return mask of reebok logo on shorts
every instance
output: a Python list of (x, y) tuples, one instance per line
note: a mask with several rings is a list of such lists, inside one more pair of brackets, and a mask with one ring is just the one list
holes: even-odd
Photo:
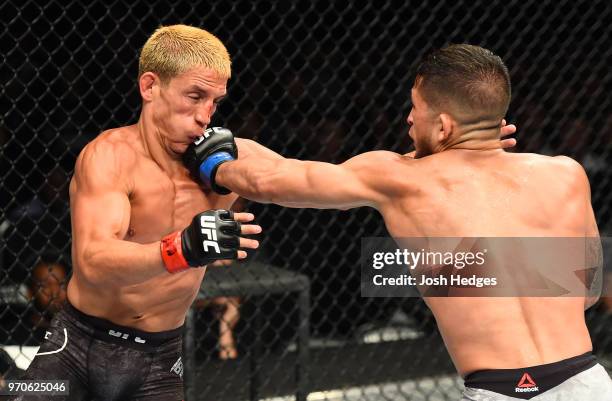
[(183, 374), (183, 366), (182, 359), (180, 356), (177, 361), (175, 363), (170, 370), (172, 372), (173, 372), (178, 375), (182, 380)]
[(531, 392), (539, 392), (539, 389), (535, 382), (528, 373), (524, 373), (523, 375), (517, 384), (515, 391), (516, 393)]

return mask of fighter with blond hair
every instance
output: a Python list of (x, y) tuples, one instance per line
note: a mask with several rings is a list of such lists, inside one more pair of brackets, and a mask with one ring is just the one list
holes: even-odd
[[(208, 264), (247, 257), (243, 248), (256, 249), (259, 242), (241, 236), (259, 233), (261, 228), (251, 223), (253, 214), (227, 212), (237, 198), (234, 193), (216, 194), (192, 179), (181, 158), (188, 146), (205, 131), (217, 106), (226, 94), (226, 85), (231, 73), (230, 57), (224, 45), (209, 32), (194, 27), (176, 25), (158, 28), (143, 46), (139, 62), (138, 85), (142, 101), (142, 109), (137, 124), (104, 131), (83, 149), (78, 158), (70, 187), (73, 274), (67, 288), (68, 303), (54, 319), (42, 345), (26, 374), (27, 379), (69, 381), (69, 395), (54, 397), (59, 400), (154, 400), (175, 401), (183, 399), (182, 372), (182, 329), (186, 313), (198, 292)], [(236, 148), (228, 147), (227, 151), (235, 156)]]

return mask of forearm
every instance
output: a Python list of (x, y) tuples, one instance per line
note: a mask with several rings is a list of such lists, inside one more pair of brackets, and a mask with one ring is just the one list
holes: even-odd
[(75, 268), (91, 282), (103, 285), (107, 283), (125, 286), (139, 284), (157, 276), (169, 274), (162, 260), (159, 241), (153, 243), (143, 244), (116, 239), (107, 239), (109, 240), (91, 241), (79, 251), (77, 245), (77, 263)]
[(218, 169), (216, 175), (216, 184), (226, 187), (240, 196), (250, 200), (262, 203), (269, 203), (274, 201), (274, 194), (273, 187), (267, 184), (273, 172), (278, 170), (279, 165), (284, 159), (270, 159), (253, 157), (249, 158), (240, 159), (222, 164)]
[(346, 209), (363, 206), (374, 206), (376, 197), (356, 176), (355, 172), (346, 167), (329, 163), (282, 158), (278, 159), (259, 159), (255, 158), (228, 162), (221, 165), (217, 171), (217, 180), (218, 184), (226, 187), (245, 198), (262, 203), (274, 203), (282, 206), (295, 208)]

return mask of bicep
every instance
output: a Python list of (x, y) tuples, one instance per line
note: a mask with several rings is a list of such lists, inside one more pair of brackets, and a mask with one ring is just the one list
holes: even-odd
[(256, 157), (266, 159), (282, 159), (283, 156), (264, 146), (255, 141), (249, 139), (239, 138), (235, 138), (236, 144), (238, 148), (238, 155), (239, 159), (242, 159), (252, 157)]
[(78, 160), (70, 187), (71, 219), (72, 217), (73, 235), (77, 253), (93, 241), (102, 241), (112, 239), (123, 239), (129, 227), (131, 207), (121, 172), (118, 168), (113, 156), (102, 152), (93, 153), (90, 149), (84, 151)]
[[(388, 152), (372, 152), (359, 155), (339, 165), (321, 162), (290, 160), (279, 162), (279, 170), (275, 173), (285, 178), (283, 182), (278, 183), (279, 190), (278, 197), (274, 202), (293, 207), (305, 207), (346, 209), (363, 206), (378, 207), (389, 195), (384, 183), (388, 180), (384, 176), (386, 167), (381, 162), (388, 161)], [(399, 156), (393, 153), (393, 157)]]
[(126, 234), (129, 226), (130, 214), (130, 204), (127, 195), (117, 191), (106, 190), (100, 191), (83, 191), (79, 190), (77, 185), (77, 189), (71, 195), (71, 204), (73, 223), (73, 227), (77, 236), (92, 239), (122, 239)]

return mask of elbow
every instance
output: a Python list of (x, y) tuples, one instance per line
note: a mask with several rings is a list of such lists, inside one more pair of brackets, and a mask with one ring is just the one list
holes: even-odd
[(95, 250), (91, 245), (81, 251), (79, 256), (77, 254), (76, 260), (78, 267), (78, 273), (86, 282), (97, 285), (100, 284), (104, 284), (105, 279), (104, 275), (100, 274), (102, 269), (98, 268), (101, 262), (100, 261), (101, 258), (100, 251)]
[(96, 269), (94, 267), (95, 263), (95, 259), (94, 255), (90, 252), (84, 252), (81, 257), (77, 258), (78, 272), (79, 276), (83, 277), (84, 280), (89, 283), (99, 284), (101, 277), (96, 273)]

